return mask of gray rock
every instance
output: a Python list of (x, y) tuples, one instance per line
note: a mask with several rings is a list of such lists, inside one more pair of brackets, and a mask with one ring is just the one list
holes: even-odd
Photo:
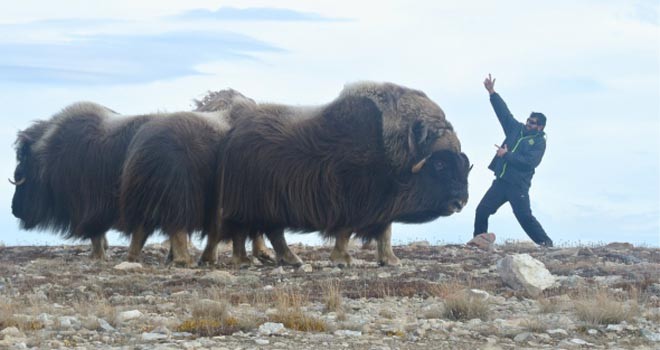
[(532, 333), (528, 332), (523, 332), (525, 333), (521, 333), (515, 336), (513, 340), (518, 343), (524, 342), (529, 340), (534, 337), (533, 336)]
[(98, 321), (100, 328), (104, 330), (105, 331), (112, 332), (110, 331), (115, 331), (115, 328), (110, 325), (106, 320), (99, 318)]
[(620, 324), (610, 324), (606, 326), (606, 331), (613, 332), (621, 332), (624, 330), (624, 326)]
[(281, 266), (279, 266), (271, 271), (271, 275), (281, 275), (286, 273), (283, 267)]
[(642, 329), (641, 332), (642, 336), (648, 340), (654, 342), (660, 342), (660, 333), (653, 332), (649, 330), (645, 329)]
[(510, 255), (498, 261), (497, 266), (497, 270), (505, 284), (517, 290), (525, 291), (532, 296), (537, 296), (545, 289), (552, 286), (555, 282), (555, 278), (547, 269), (543, 263), (533, 258), (527, 254), (519, 254), (515, 255)]
[(270, 341), (266, 339), (255, 339), (255, 343), (259, 345), (266, 345), (270, 344)]
[(551, 337), (556, 338), (564, 338), (568, 337), (568, 333), (566, 330), (562, 329), (550, 329), (552, 330), (548, 330), (545, 332), (551, 336)]
[(487, 292), (482, 290), (476, 289), (470, 289), (469, 291), (469, 295), (474, 298), (480, 300), (487, 300), (490, 296), (491, 295)]

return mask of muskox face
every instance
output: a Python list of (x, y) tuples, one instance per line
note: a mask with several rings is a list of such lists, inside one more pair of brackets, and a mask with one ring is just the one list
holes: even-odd
[(14, 172), (14, 179), (9, 181), (15, 186), (15, 191), (12, 200), (12, 213), (15, 217), (20, 219), (22, 227), (28, 229), (35, 227), (38, 223), (38, 217), (43, 211), (39, 204), (43, 202), (45, 194), (43, 183), (40, 178), (39, 173), (38, 159), (35, 158), (32, 152), (32, 147), (35, 141), (34, 135), (30, 135), (29, 132), (37, 128), (33, 128), (24, 133), (20, 133), (16, 143), (17, 161), (17, 165)]
[(422, 167), (410, 176), (405, 186), (403, 200), (407, 208), (395, 221), (411, 223), (417, 223), (430, 221), (440, 216), (448, 216), (460, 211), (466, 204), (468, 199), (468, 175), (471, 169), (467, 156), (463, 153), (458, 153), (451, 151), (444, 150), (434, 152), (426, 160)]

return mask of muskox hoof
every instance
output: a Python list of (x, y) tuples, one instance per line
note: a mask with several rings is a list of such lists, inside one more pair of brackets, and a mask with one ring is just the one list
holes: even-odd
[(277, 264), (275, 258), (266, 252), (259, 252), (253, 256), (263, 264), (266, 265), (273, 265)]
[(381, 259), (378, 261), (378, 265), (382, 267), (386, 267), (390, 266), (393, 267), (400, 266), (401, 264), (400, 259), (395, 256), (385, 258)]
[(344, 252), (340, 252), (336, 250), (333, 250), (330, 257), (332, 263), (336, 266), (343, 269), (343, 268), (347, 268), (351, 266), (352, 260), (351, 256), (348, 253)]
[(245, 256), (241, 257), (233, 256), (232, 255), (231, 262), (235, 267), (241, 268), (245, 268), (251, 266), (252, 266), (253, 262), (251, 259)]
[(198, 267), (212, 267), (216, 266), (217, 262), (218, 261), (208, 261), (204, 259), (200, 259), (197, 264)]

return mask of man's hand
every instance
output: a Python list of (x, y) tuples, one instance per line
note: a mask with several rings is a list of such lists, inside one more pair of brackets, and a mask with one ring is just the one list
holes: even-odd
[(503, 157), (508, 151), (508, 150), (506, 143), (503, 147), (501, 147), (496, 144), (495, 145), (496, 149), (497, 147), (497, 151), (496, 153), (498, 157)]
[(487, 90), (489, 93), (490, 94), (494, 94), (495, 92), (494, 88), (495, 80), (497, 80), (492, 78), (490, 72), (488, 76), (484, 81), (484, 85)]

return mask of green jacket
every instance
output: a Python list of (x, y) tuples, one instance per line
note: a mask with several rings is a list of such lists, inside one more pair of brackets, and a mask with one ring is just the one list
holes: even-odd
[(506, 137), (501, 146), (507, 145), (508, 151), (503, 158), (495, 156), (488, 168), (494, 171), (496, 178), (518, 186), (523, 189), (528, 190), (531, 185), (531, 180), (535, 172), (535, 168), (540, 164), (546, 148), (546, 137), (543, 131), (539, 132), (527, 133), (525, 124), (521, 123), (514, 118), (502, 98), (496, 93), (490, 95), (490, 100), (500, 123), (505, 133)]

